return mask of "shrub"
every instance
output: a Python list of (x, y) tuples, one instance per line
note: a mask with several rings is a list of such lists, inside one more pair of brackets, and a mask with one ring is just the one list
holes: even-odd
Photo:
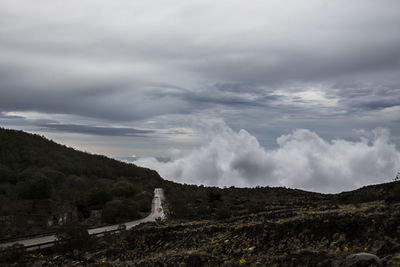
[(18, 184), (18, 193), (20, 198), (25, 199), (41, 199), (50, 198), (51, 196), (51, 192), (52, 188), (50, 180), (48, 178), (41, 175), (39, 175), (34, 178), (29, 179)]
[(265, 207), (265, 204), (258, 202), (253, 203), (249, 204), (248, 209), (249, 212), (252, 213), (258, 213), (264, 211)]
[(217, 210), (216, 213), (217, 219), (221, 219), (219, 220), (230, 218), (231, 216), (231, 212), (229, 208), (225, 205), (220, 205)]
[(169, 202), (171, 205), (171, 211), (173, 215), (177, 218), (181, 218), (182, 219), (187, 218), (188, 214), (188, 210), (185, 202), (182, 200), (178, 198), (173, 199), (169, 200)]
[(89, 192), (88, 199), (88, 204), (92, 206), (103, 206), (106, 202), (111, 200), (112, 198), (111, 194), (105, 189), (103, 188), (94, 188)]
[(13, 183), (16, 181), (16, 176), (14, 172), (8, 167), (4, 165), (0, 164), (0, 183), (4, 183), (8, 182)]
[(23, 245), (18, 243), (11, 246), (4, 248), (0, 248), (0, 262), (6, 262), (10, 263), (12, 262), (16, 262), (22, 258), (25, 255), (26, 251)]
[(102, 220), (107, 223), (112, 223), (121, 222), (125, 220), (137, 219), (139, 217), (137, 204), (134, 202), (130, 200), (114, 200), (107, 202), (103, 209), (102, 214)]
[(209, 202), (222, 201), (221, 197), (221, 193), (213, 191), (210, 191), (208, 194), (208, 202)]
[(94, 245), (94, 240), (89, 234), (86, 227), (82, 225), (76, 224), (69, 224), (60, 227), (56, 232), (56, 236), (60, 242), (56, 245), (56, 249), (62, 252), (71, 251), (75, 249), (79, 249), (79, 250), (92, 248)]
[(150, 212), (151, 208), (151, 199), (144, 198), (144, 199), (139, 200), (138, 203), (138, 207), (139, 211), (144, 212)]
[(113, 186), (112, 190), (111, 190), (114, 195), (120, 197), (130, 197), (134, 195), (138, 192), (138, 189), (133, 185), (127, 181), (119, 181)]
[(395, 202), (400, 202), (400, 184), (399, 184), (394, 188), (393, 193), (393, 198)]
[(379, 200), (379, 197), (376, 192), (370, 191), (369, 190), (367, 191), (357, 192), (353, 195), (350, 198), (350, 203), (361, 203), (374, 201)]

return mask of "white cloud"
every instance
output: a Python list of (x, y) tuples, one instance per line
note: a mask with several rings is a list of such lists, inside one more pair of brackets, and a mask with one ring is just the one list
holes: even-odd
[(278, 186), (278, 185), (321, 192), (336, 192), (354, 189), (364, 185), (389, 181), (393, 178), (400, 166), (400, 153), (390, 139), (389, 132), (384, 129), (377, 129), (368, 135), (355, 142), (343, 140), (326, 141), (315, 133), (305, 129), (299, 129), (290, 134), (277, 137), (278, 149), (266, 150), (261, 147), (257, 139), (246, 131), (242, 130), (235, 132), (222, 121), (218, 120), (207, 124), (207, 143), (184, 157), (175, 150), (173, 159), (168, 162), (161, 162), (153, 158), (143, 158), (134, 162), (138, 165), (156, 169), (162, 177), (178, 182), (222, 186), (250, 186), (263, 185)]

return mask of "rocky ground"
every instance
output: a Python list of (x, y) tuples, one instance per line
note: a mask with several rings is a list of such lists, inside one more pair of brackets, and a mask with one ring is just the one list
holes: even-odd
[(118, 236), (109, 236), (99, 241), (95, 249), (87, 252), (78, 250), (65, 254), (30, 254), (23, 257), (13, 266), (182, 266), (236, 266), (240, 265), (257, 266), (340, 266), (350, 254), (362, 252), (372, 253), (381, 258), (388, 256), (387, 266), (400, 266), (400, 203), (392, 204), (382, 201), (359, 204), (291, 206), (278, 205), (265, 212), (218, 221), (183, 222), (169, 221), (141, 225)]

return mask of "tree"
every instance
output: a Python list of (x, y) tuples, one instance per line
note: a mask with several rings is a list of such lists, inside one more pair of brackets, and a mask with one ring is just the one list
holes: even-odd
[(52, 186), (50, 180), (42, 175), (39, 175), (34, 178), (29, 179), (18, 184), (18, 191), (20, 198), (25, 199), (43, 199), (50, 198), (51, 196)]
[(16, 181), (15, 173), (8, 167), (2, 164), (0, 164), (0, 183), (4, 183), (8, 182), (13, 183)]
[(88, 199), (88, 204), (94, 206), (102, 206), (108, 201), (112, 199), (112, 197), (111, 195), (106, 189), (102, 188), (94, 188), (89, 192)]
[(188, 214), (188, 210), (185, 202), (182, 200), (178, 198), (174, 198), (176, 199), (170, 199), (169, 201), (171, 205), (173, 215), (178, 218), (183, 218), (181, 219), (187, 218)]
[(130, 197), (134, 195), (138, 192), (138, 190), (134, 185), (127, 181), (118, 181), (115, 185), (114, 183), (112, 190), (111, 190), (114, 195), (120, 197)]
[(107, 223), (112, 223), (121, 222), (125, 220), (137, 219), (139, 216), (138, 211), (138, 207), (136, 203), (130, 200), (112, 200), (108, 202), (107, 202), (103, 209), (102, 214), (102, 220)]

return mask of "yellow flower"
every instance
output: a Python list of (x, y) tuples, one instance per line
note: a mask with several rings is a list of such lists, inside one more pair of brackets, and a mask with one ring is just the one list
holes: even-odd
[(344, 248), (344, 252), (345, 250), (347, 252), (349, 249), (346, 245)]
[(367, 247), (366, 248), (365, 246), (364, 251), (367, 251)]
[(246, 263), (246, 260), (244, 259), (240, 259), (239, 262), (240, 265), (242, 265)]
[(370, 221), (375, 224), (375, 220), (373, 219)]

